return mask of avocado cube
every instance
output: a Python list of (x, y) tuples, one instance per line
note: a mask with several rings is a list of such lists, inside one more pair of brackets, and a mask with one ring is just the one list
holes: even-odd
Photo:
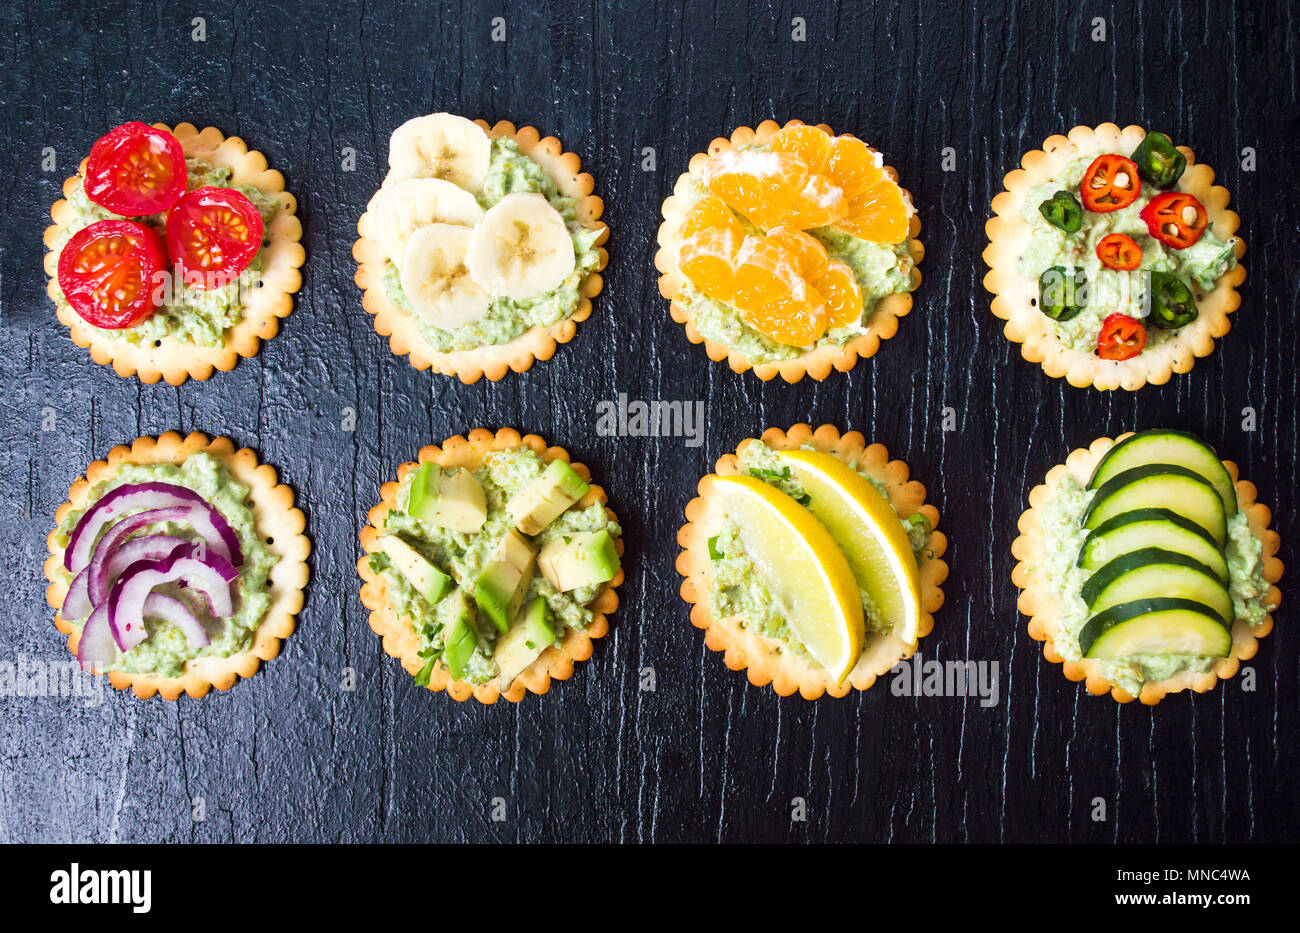
[(543, 472), (513, 495), (506, 506), (508, 515), (519, 531), (529, 535), (537, 534), (573, 504), (582, 498), (591, 487), (563, 460), (555, 460), (550, 462)]
[(486, 615), (501, 632), (507, 632), (519, 608), (531, 582), (534, 571), (535, 552), (533, 547), (516, 529), (510, 529), (502, 539), (475, 584), (474, 597), (480, 611)]
[(545, 599), (538, 597), (531, 600), (515, 620), (509, 631), (498, 640), (494, 655), (499, 671), (499, 682), (502, 689), (507, 689), (517, 676), (534, 661), (555, 641), (552, 612)]
[(433, 606), (438, 602), (451, 584), (450, 578), (426, 559), (422, 554), (394, 533), (380, 537), (378, 546), (390, 559), (392, 563), (423, 599)]
[(612, 580), (619, 570), (620, 563), (615, 540), (605, 528), (598, 532), (585, 532), (562, 535), (547, 543), (538, 555), (538, 566), (546, 580), (559, 592), (563, 592)]
[(443, 628), (443, 659), (452, 677), (458, 680), (463, 678), (469, 660), (477, 646), (477, 628), (474, 618), (473, 608), (463, 592), (458, 589), (448, 599)]
[(484, 490), (472, 471), (464, 469), (445, 470), (435, 463), (426, 462), (417, 469), (409, 488), (407, 511), (418, 520), (463, 533), (475, 533), (481, 528), (486, 518), (486, 506)]

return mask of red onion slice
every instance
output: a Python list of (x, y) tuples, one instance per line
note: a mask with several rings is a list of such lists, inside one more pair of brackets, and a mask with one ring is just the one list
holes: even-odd
[[(112, 583), (129, 565), (141, 560), (156, 560), (170, 554), (178, 548), (192, 543), (174, 536), (158, 534), (129, 539), (118, 545), (116, 540), (109, 542), (109, 537), (116, 538), (121, 527), (134, 521), (138, 516), (132, 516), (111, 529), (97, 548), (88, 568), (88, 596), (93, 605), (99, 605), (107, 599)], [(173, 510), (154, 510), (137, 515), (149, 515)]]
[(111, 662), (117, 653), (117, 647), (108, 623), (108, 605), (101, 605), (90, 614), (83, 628), (78, 644), (77, 658), (82, 671), (101, 670)]
[(238, 577), (238, 571), (229, 561), (198, 543), (178, 548), (167, 556), (156, 560), (141, 560), (127, 567), (112, 586), (107, 603), (109, 627), (119, 647), (125, 652), (139, 643), (147, 636), (143, 624), (146, 601), (157, 586), (170, 582), (178, 582), (205, 595), (213, 617), (224, 618), (233, 614), (233, 596), (230, 584)]
[(90, 600), (88, 586), (90, 571), (87, 567), (74, 577), (64, 598), (60, 613), (64, 619), (71, 620), (86, 618), (93, 612), (95, 606)]
[(152, 593), (146, 598), (143, 608), (143, 616), (147, 618), (160, 618), (177, 626), (187, 637), (191, 645), (196, 648), (207, 646), (210, 642), (206, 629), (185, 603), (171, 596), (160, 593)]

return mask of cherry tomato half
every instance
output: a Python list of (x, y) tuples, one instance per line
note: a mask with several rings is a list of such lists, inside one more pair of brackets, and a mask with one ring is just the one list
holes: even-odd
[(84, 190), (90, 200), (116, 214), (135, 217), (159, 213), (171, 207), (185, 191), (187, 183), (186, 161), (181, 145), (171, 133), (133, 120), (118, 127), (99, 139), (92, 148), (87, 160)]
[(1142, 249), (1130, 236), (1120, 233), (1113, 233), (1101, 238), (1096, 247), (1096, 255), (1107, 268), (1118, 271), (1132, 271), (1139, 268), (1142, 258)]
[(1140, 213), (1141, 219), (1146, 222), (1150, 236), (1176, 249), (1184, 249), (1196, 244), (1208, 224), (1208, 214), (1201, 202), (1193, 195), (1183, 192), (1172, 191), (1160, 194), (1153, 198)]
[(1142, 187), (1137, 165), (1130, 159), (1114, 154), (1104, 154), (1097, 157), (1084, 172), (1080, 185), (1080, 195), (1085, 207), (1092, 212), (1112, 212), (1132, 204), (1137, 198)]
[(167, 254), (162, 238), (152, 229), (133, 220), (103, 220), (80, 230), (64, 245), (58, 260), (57, 277), (60, 288), (73, 309), (90, 324), (101, 328), (122, 329), (134, 326), (148, 318), (158, 308), (161, 277), (167, 275)]
[(227, 285), (252, 262), (262, 245), (263, 221), (257, 209), (247, 197), (231, 188), (204, 187), (186, 192), (168, 214), (166, 225), (167, 244), (173, 259), (181, 271), (186, 285), (207, 289)]
[(1100, 358), (1108, 360), (1121, 361), (1130, 359), (1138, 355), (1146, 346), (1147, 336), (1144, 326), (1137, 320), (1129, 316), (1117, 313), (1108, 316), (1104, 321), (1099, 335), (1097, 352)]

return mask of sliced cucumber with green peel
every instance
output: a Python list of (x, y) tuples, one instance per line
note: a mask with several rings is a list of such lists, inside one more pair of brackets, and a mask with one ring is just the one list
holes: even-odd
[(1200, 657), (1227, 657), (1232, 647), (1232, 634), (1208, 607), (1187, 599), (1161, 597), (1133, 601), (1113, 607), (1090, 618), (1078, 636), (1083, 656), (1103, 660), (1113, 660), (1135, 655), (1180, 655)]
[(1185, 555), (1157, 548), (1145, 548), (1112, 560), (1091, 576), (1083, 585), (1081, 596), (1094, 615), (1121, 604), (1146, 598), (1169, 597), (1193, 600), (1207, 607), (1218, 615), (1225, 626), (1230, 625), (1235, 616), (1231, 597), (1223, 582), (1216, 577), (1210, 568)]
[(1222, 500), (1226, 514), (1229, 518), (1237, 512), (1236, 493), (1230, 474), (1212, 447), (1189, 432), (1171, 429), (1151, 429), (1134, 434), (1113, 446), (1098, 464), (1088, 484), (1088, 489), (1096, 489), (1124, 471), (1137, 467), (1157, 464), (1179, 466), (1194, 472), (1212, 485)]
[(1090, 532), (1080, 549), (1077, 566), (1094, 572), (1112, 560), (1132, 552), (1153, 547), (1184, 554), (1209, 567), (1222, 582), (1228, 582), (1229, 572), (1225, 556), (1211, 534), (1200, 526), (1167, 508), (1143, 508), (1120, 514), (1107, 520)]
[(1125, 470), (1105, 481), (1096, 491), (1082, 519), (1083, 526), (1091, 531), (1118, 515), (1139, 509), (1157, 507), (1170, 509), (1209, 532), (1219, 546), (1225, 543), (1227, 518), (1222, 499), (1212, 484), (1192, 470), (1175, 465), (1153, 464)]

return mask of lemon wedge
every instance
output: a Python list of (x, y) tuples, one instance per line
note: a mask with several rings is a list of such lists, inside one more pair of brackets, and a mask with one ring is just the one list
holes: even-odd
[(777, 602), (792, 631), (813, 658), (842, 683), (854, 667), (862, 651), (865, 627), (861, 598), (852, 569), (828, 530), (805, 508), (788, 495), (756, 478), (739, 475), (713, 478), (713, 485), (726, 513), (737, 526), (741, 543), (773, 599)]
[(866, 591), (893, 633), (908, 645), (916, 645), (921, 612), (919, 572), (911, 543), (897, 514), (889, 503), (868, 480), (833, 455), (818, 451), (776, 451), (778, 460), (791, 468), (794, 477), (809, 497), (807, 507), (828, 531), (845, 555), (859, 585)]

